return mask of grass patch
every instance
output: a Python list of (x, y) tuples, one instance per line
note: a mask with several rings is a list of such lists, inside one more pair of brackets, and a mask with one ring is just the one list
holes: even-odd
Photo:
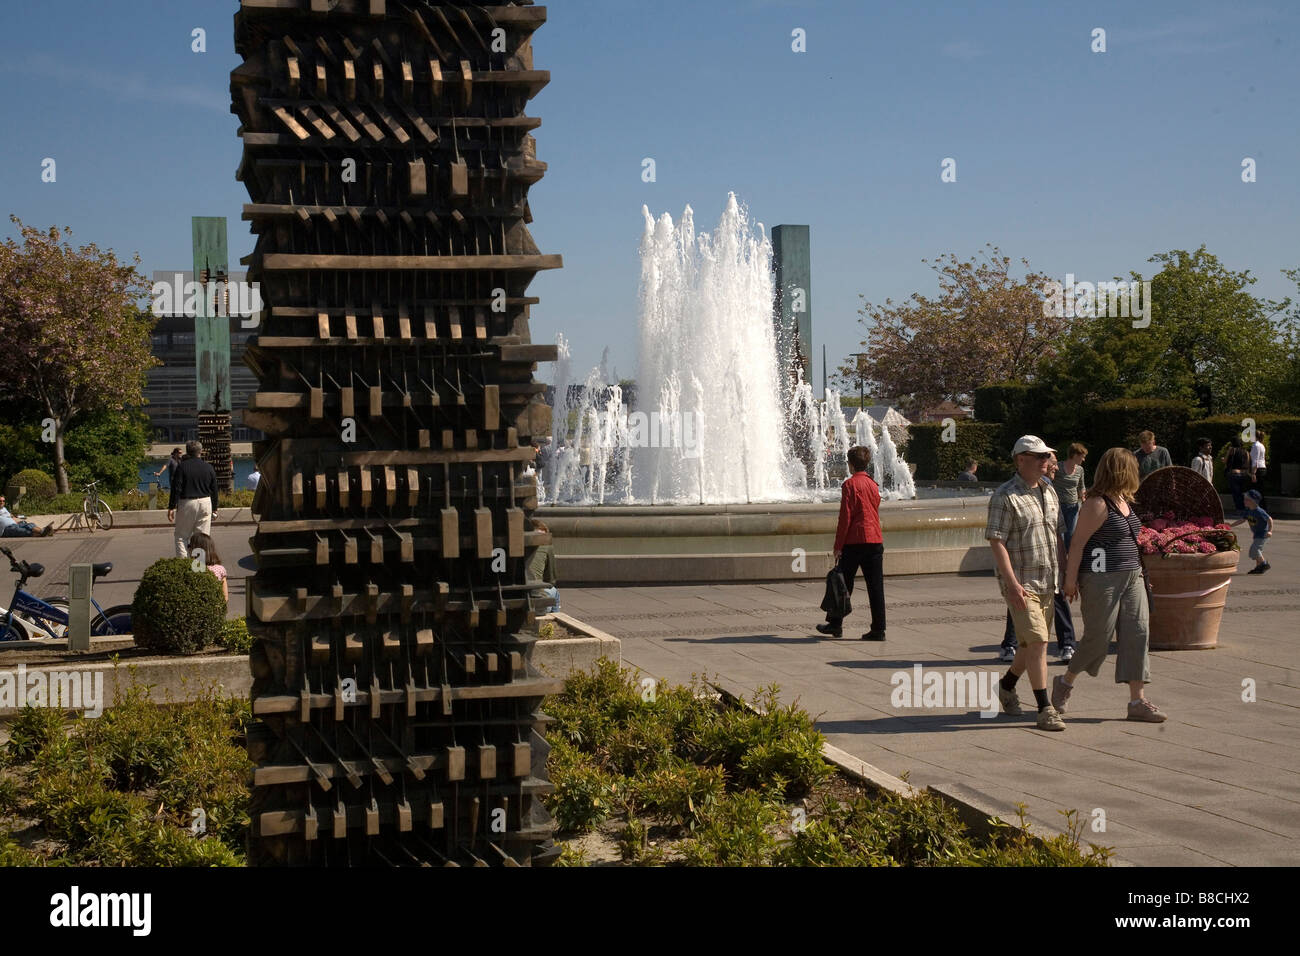
[(1018, 822), (1000, 827), (992, 840), (971, 834), (952, 807), (927, 792), (910, 799), (890, 794), (870, 795), (835, 772), (821, 756), (822, 738), (807, 713), (794, 705), (780, 706), (777, 687), (762, 688), (754, 697), (755, 710), (725, 706), (697, 680), (690, 686), (665, 687), (639, 683), (632, 671), (603, 659), (589, 672), (570, 676), (563, 693), (547, 700), (544, 710), (555, 719), (547, 732), (552, 745), (548, 767), (555, 791), (546, 799), (566, 839), (563, 865), (589, 865), (597, 861), (593, 838), (603, 835), (606, 850), (623, 863), (637, 865), (681, 864), (699, 866), (1104, 866), (1111, 851), (1081, 844), (1083, 822), (1068, 814), (1068, 833), (1042, 843), (1031, 836), (1022, 806)]

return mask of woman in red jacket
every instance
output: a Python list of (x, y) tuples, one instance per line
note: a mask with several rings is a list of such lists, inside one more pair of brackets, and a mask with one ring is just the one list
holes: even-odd
[[(843, 577), (847, 591), (851, 596), (857, 571), (861, 568), (866, 582), (871, 612), (871, 629), (861, 636), (862, 640), (885, 641), (885, 608), (883, 582), (883, 540), (879, 516), (880, 494), (878, 486), (867, 472), (871, 457), (870, 450), (863, 446), (856, 446), (848, 450), (847, 461), (853, 473), (841, 486), (841, 502), (837, 532), (833, 549), (837, 565)], [(842, 631), (842, 620), (831, 617), (829, 612), (827, 622), (815, 628), (821, 633), (840, 638)]]

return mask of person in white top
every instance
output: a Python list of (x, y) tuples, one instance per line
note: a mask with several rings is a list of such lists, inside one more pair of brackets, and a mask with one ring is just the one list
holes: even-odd
[(1262, 488), (1266, 475), (1266, 450), (1262, 440), (1267, 435), (1263, 429), (1257, 429), (1256, 438), (1249, 450), (1251, 480), (1253, 489), (1262, 492)]
[(1213, 475), (1214, 461), (1212, 455), (1213, 446), (1211, 440), (1207, 438), (1200, 438), (1197, 442), (1197, 454), (1190, 463), (1190, 467), (1213, 484)]
[(253, 470), (248, 477), (249, 486), (255, 491), (260, 481), (261, 474), (255, 463)]

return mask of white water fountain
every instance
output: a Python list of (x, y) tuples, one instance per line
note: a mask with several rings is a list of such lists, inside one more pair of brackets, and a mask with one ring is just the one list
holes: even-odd
[[(912, 479), (887, 430), (860, 411), (849, 427), (836, 392), (828, 389), (822, 402), (815, 401), (811, 385), (800, 380), (792, 390), (790, 408), (781, 408), (780, 372), (772, 316), (774, 292), (771, 245), (761, 223), (752, 224), (732, 193), (715, 230), (697, 237), (689, 205), (677, 224), (665, 213), (656, 220), (645, 207), (641, 246), (640, 329), (637, 410), (630, 415), (620, 388), (606, 385), (598, 369), (591, 370), (576, 402), (570, 405), (571, 362), (568, 345), (561, 336), (556, 370), (551, 453), (540, 477), (546, 503), (591, 504), (712, 504), (807, 501), (835, 497), (838, 486), (829, 475), (855, 442), (873, 449), (871, 472), (886, 498), (914, 497)], [(790, 434), (809, 454), (808, 468), (790, 446)]]

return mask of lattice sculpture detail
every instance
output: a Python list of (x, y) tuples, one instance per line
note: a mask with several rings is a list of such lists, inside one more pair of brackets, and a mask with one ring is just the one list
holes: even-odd
[(546, 9), (525, 3), (494, 6), (402, 0), (244, 0), (235, 18), (236, 50), (245, 59), (230, 80), (245, 153), (238, 174), (252, 199), (244, 213), (257, 237), (248, 277), (259, 282), (265, 311), (245, 358), (260, 382), (243, 419), (269, 436), (254, 449), (263, 476), (255, 494), (257, 574), (249, 582), (247, 620), (257, 642), (252, 656), (254, 725), (247, 746), (255, 763), (250, 863), (523, 865), (550, 862), (552, 822), (539, 799), (548, 789), (539, 702), (561, 686), (533, 668), (526, 558), (550, 536), (530, 528), (537, 501), (530, 437), (548, 432), (550, 413), (533, 378), (537, 362), (554, 360), (556, 347), (530, 344), (528, 285), (537, 270), (560, 267), (560, 256), (540, 255), (529, 233), (528, 187), (543, 175), (524, 107), (550, 77), (532, 68), (531, 33), (545, 21)]

